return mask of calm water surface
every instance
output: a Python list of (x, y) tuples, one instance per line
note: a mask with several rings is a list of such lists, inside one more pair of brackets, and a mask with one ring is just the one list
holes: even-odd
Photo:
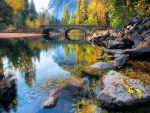
[[(71, 82), (75, 82), (82, 79), (78, 76), (72, 75), (72, 72), (63, 67), (69, 67), (72, 71), (74, 70), (80, 73), (80, 68), (97, 62), (96, 58), (98, 58), (98, 54), (102, 52), (103, 48), (97, 48), (92, 47), (89, 43), (84, 40), (76, 40), (82, 38), (76, 38), (76, 36), (74, 40), (68, 40), (63, 37), (55, 36), (57, 37), (39, 37), (12, 39), (0, 39), (0, 98), (0, 112), (5, 113), (5, 112), (16, 113), (74, 113), (72, 103), (73, 105), (73, 101), (69, 100), (63, 100), (62, 103), (58, 101), (56, 107), (49, 109), (42, 109), (42, 105), (43, 101), (47, 98), (51, 89), (56, 88), (61, 88), (65, 86)], [(89, 88), (94, 88), (96, 92), (100, 91), (99, 87), (100, 87), (99, 78), (90, 77), (92, 78), (86, 78), (89, 82)], [(97, 110), (90, 113), (106, 113), (109, 111), (96, 106)], [(63, 107), (63, 103), (68, 103), (67, 106)], [(140, 112), (142, 108), (138, 110)], [(85, 100), (88, 101), (90, 100)]]

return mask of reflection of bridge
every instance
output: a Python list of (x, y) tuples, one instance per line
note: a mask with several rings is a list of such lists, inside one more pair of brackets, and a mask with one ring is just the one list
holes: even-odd
[(105, 28), (100, 26), (94, 25), (42, 25), (40, 30), (44, 33), (42, 34), (47, 34), (50, 32), (48, 31), (55, 30), (56, 30), (62, 33), (63, 33), (67, 34), (68, 32), (69, 31), (73, 29), (76, 29), (83, 30), (85, 33), (91, 31), (93, 29), (105, 29)]

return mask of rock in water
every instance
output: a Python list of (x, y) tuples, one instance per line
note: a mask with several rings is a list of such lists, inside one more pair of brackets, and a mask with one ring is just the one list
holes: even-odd
[(107, 69), (115, 67), (113, 66), (113, 62), (99, 62), (97, 63), (96, 63), (92, 65), (91, 66), (92, 69), (97, 70)]
[(59, 88), (55, 88), (57, 89), (52, 90), (49, 95), (45, 102), (43, 102), (42, 107), (45, 108), (51, 108), (55, 107), (56, 104), (58, 99), (58, 93), (60, 89)]
[(134, 79), (131, 79), (122, 75), (122, 74), (115, 71), (110, 71), (108, 74), (103, 77), (103, 89), (97, 97), (98, 100), (107, 107), (114, 109), (118, 108), (122, 108), (129, 107), (139, 104), (143, 104), (147, 102), (150, 102), (150, 87), (144, 85), (144, 83)]

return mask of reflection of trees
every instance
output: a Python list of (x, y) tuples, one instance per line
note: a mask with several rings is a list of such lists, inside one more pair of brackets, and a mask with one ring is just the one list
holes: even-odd
[[(1, 39), (0, 42), (0, 58), (2, 59), (0, 63), (0, 110), (4, 109), (4, 110), (9, 112), (9, 109), (12, 109), (15, 111), (17, 110), (17, 92), (15, 79), (11, 79), (14, 78), (14, 75), (10, 74), (11, 75), (5, 75), (4, 72), (8, 69), (12, 67), (15, 69), (20, 71), (24, 77), (25, 79), (26, 84), (30, 87), (32, 86), (33, 79), (35, 82), (35, 77), (36, 71), (34, 63), (35, 59), (40, 59), (40, 49), (42, 49), (37, 47), (38, 44), (33, 43), (33, 46), (31, 43), (35, 41), (35, 40), (30, 41), (23, 38), (21, 39), (12, 39), (14, 40), (8, 39)], [(5, 59), (8, 63), (6, 68), (6, 65), (4, 68), (4, 64), (5, 65), (3, 61)], [(41, 47), (41, 45), (39, 46)], [(11, 105), (11, 108), (10, 107)]]
[(2, 109), (1, 109), (2, 107), (5, 111), (9, 112), (10, 108), (10, 107), (15, 111), (17, 110), (17, 106), (18, 102), (16, 96), (17, 96), (16, 81), (17, 80), (13, 79), (13, 78), (11, 75), (1, 81), (0, 82), (0, 113)]

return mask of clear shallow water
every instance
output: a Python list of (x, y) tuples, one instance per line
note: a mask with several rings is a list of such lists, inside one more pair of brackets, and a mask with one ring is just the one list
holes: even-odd
[[(66, 100), (58, 100), (57, 104), (54, 108), (48, 109), (42, 109), (42, 105), (43, 101), (47, 98), (51, 89), (56, 88), (61, 88), (65, 86), (70, 83), (75, 84), (82, 79), (80, 74), (81, 68), (85, 67), (97, 62), (98, 55), (102, 52), (103, 48), (92, 47), (91, 45), (84, 40), (68, 40), (64, 37), (60, 37), (56, 36), (57, 37), (42, 37), (25, 38), (15, 39), (0, 39), (0, 60), (1, 58), (0, 65), (0, 112), (5, 113), (5, 112), (16, 113), (14, 112), (21, 113), (73, 113), (79, 109), (71, 110), (75, 107), (71, 104), (76, 104), (83, 100), (88, 104), (90, 103), (94, 103), (92, 99), (77, 99), (74, 101), (68, 99)], [(99, 78), (95, 77), (85, 77), (83, 79), (88, 81), (87, 83), (89, 87), (88, 87), (91, 91), (91, 93), (96, 93), (100, 91), (99, 87), (101, 86), (100, 81), (99, 83)], [(92, 112), (89, 113), (107, 113), (108, 111), (99, 107), (91, 105), (82, 109), (84, 111), (88, 110)], [(149, 113), (148, 108), (142, 107), (138, 109), (126, 111), (132, 113), (132, 112), (139, 113), (145, 112)], [(92, 111), (94, 108), (95, 112)]]
[[(84, 40), (79, 41), (75, 41), (67, 40), (63, 37), (44, 38), (40, 37), (35, 37), (33, 38), (7, 39), (0, 39), (0, 56), (1, 60), (0, 65), (0, 77), (1, 75), (0, 84), (0, 91), (1, 89), (0, 98), (0, 112), (8, 112), (15, 113), (13, 112), (22, 113), (27, 113), (25, 112), (34, 113), (38, 112), (41, 113), (49, 112), (52, 113), (63, 113), (63, 109), (61, 109), (63, 105), (58, 103), (55, 108), (49, 109), (42, 109), (41, 107), (44, 100), (48, 97), (50, 90), (57, 87), (61, 88), (65, 86), (70, 83), (70, 81), (78, 79), (71, 75), (70, 72), (60, 67), (63, 66), (70, 66), (81, 65), (84, 63), (85, 66), (93, 63), (97, 60), (92, 61), (91, 59), (88, 63), (89, 54), (94, 53), (93, 49), (87, 49), (92, 46)], [(68, 100), (68, 107), (64, 111), (64, 113), (69, 112), (73, 109), (72, 102)]]

